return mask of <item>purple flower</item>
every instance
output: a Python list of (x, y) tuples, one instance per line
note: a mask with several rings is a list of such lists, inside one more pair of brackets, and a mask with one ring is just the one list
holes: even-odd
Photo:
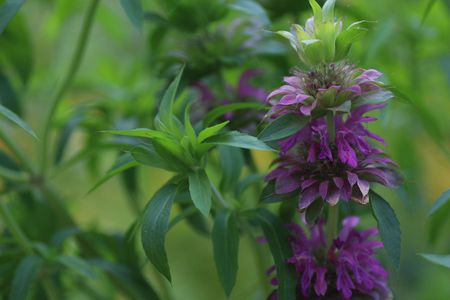
[[(393, 299), (387, 283), (388, 274), (379, 261), (375, 256), (375, 249), (383, 247), (382, 243), (371, 238), (378, 234), (378, 230), (375, 228), (359, 231), (355, 229), (359, 222), (359, 218), (353, 216), (345, 218), (342, 222), (342, 229), (338, 236), (331, 245), (327, 245), (323, 228), (324, 222), (320, 221), (310, 229), (309, 238), (298, 224), (288, 224), (291, 234), (290, 239), (293, 255), (286, 262), (293, 265), (298, 275), (297, 294), (297, 299), (371, 299), (382, 300)], [(269, 300), (277, 300), (276, 291), (269, 296)]]
[(299, 71), (299, 70), (294, 71), (294, 76), (289, 76), (284, 78), (285, 85), (271, 92), (267, 98), (272, 106), (267, 115), (275, 118), (287, 113), (293, 112), (303, 116), (310, 116), (314, 110), (318, 110), (325, 109), (337, 111), (348, 111), (351, 105), (348, 101), (356, 100), (359, 97), (363, 97), (370, 93), (377, 91), (381, 89), (380, 84), (377, 80), (382, 74), (375, 70), (355, 69), (353, 66), (346, 63), (331, 63), (333, 64), (321, 65), (308, 72)]
[(379, 104), (361, 106), (350, 112), (345, 120), (340, 114), (335, 117), (335, 140), (334, 144), (329, 144), (327, 124), (324, 118), (315, 119), (296, 134), (287, 139), (280, 142), (280, 156), (276, 161), (277, 167), (267, 175), (266, 180), (275, 180), (275, 193), (281, 194), (300, 191), (299, 208), (303, 210), (319, 197), (331, 205), (335, 205), (340, 200), (352, 200), (362, 204), (368, 203), (370, 183), (374, 182), (391, 187), (397, 186), (400, 181), (400, 177), (395, 171), (396, 164), (381, 151), (370, 144), (369, 139), (384, 143), (383, 139), (367, 130), (364, 124), (375, 120), (375, 118), (364, 116), (365, 112), (384, 106)]

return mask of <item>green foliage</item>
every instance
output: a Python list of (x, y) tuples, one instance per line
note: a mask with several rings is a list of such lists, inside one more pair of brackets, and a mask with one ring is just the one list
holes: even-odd
[(16, 14), (22, 5), (25, 1), (26, 0), (6, 0), (4, 4), (0, 7), (0, 33), (1, 35), (11, 20)]
[(29, 134), (36, 139), (38, 139), (36, 135), (29, 125), (13, 112), (8, 109), (2, 105), (0, 105), (0, 114), (1, 114), (15, 124), (23, 129)]
[(153, 197), (145, 211), (143, 218), (141, 236), (143, 247), (148, 258), (159, 272), (165, 276), (171, 282), (171, 277), (170, 270), (165, 249), (165, 236), (168, 229), (170, 212), (177, 190), (177, 186), (170, 184), (160, 189)]
[(426, 254), (420, 254), (422, 257), (431, 262), (438, 265), (443, 266), (447, 268), (450, 268), (450, 255), (444, 255)]
[(25, 300), (29, 293), (32, 285), (42, 264), (42, 258), (33, 255), (24, 257), (19, 264), (15, 272), (9, 296), (9, 300)]
[(395, 267), (399, 269), (400, 265), (401, 247), (401, 236), (400, 225), (398, 220), (394, 211), (387, 201), (383, 199), (380, 195), (370, 190), (370, 201), (373, 215), (377, 221), (378, 226), (381, 238), (385, 248)]
[(214, 258), (221, 284), (224, 289), (227, 296), (229, 297), (235, 284), (238, 268), (239, 236), (238, 220), (232, 211), (224, 209), (219, 211), (216, 216), (211, 236), (212, 238), (214, 254)]

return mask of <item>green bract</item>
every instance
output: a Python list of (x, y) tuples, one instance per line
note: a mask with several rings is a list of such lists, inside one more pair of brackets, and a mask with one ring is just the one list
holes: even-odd
[(314, 12), (314, 16), (308, 19), (304, 27), (297, 24), (293, 24), (290, 32), (286, 31), (281, 31), (275, 32), (289, 40), (291, 45), (296, 51), (301, 60), (308, 65), (315, 65), (321, 63), (326, 63), (335, 62), (344, 59), (350, 50), (352, 44), (363, 37), (368, 30), (362, 26), (367, 21), (361, 21), (353, 23), (343, 30), (343, 20), (336, 20), (334, 12), (335, 0), (327, 0), (322, 9), (315, 0), (309, 0), (310, 4)]

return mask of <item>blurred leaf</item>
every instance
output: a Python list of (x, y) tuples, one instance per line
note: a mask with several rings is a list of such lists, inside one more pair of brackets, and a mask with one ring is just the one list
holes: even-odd
[(265, 10), (258, 2), (251, 0), (238, 0), (233, 2), (230, 6), (234, 9), (245, 13), (256, 18), (261, 21), (266, 25), (270, 24), (270, 20)]
[(125, 265), (121, 264), (117, 264), (104, 260), (98, 259), (95, 259), (88, 261), (93, 265), (100, 268), (108, 273), (108, 274), (116, 286), (127, 295), (129, 296), (129, 299), (144, 300), (156, 300), (160, 299), (154, 290), (145, 279), (145, 278)]
[(266, 150), (274, 150), (257, 138), (237, 131), (231, 131), (220, 135), (214, 136), (205, 140), (205, 143), (207, 143), (219, 145), (223, 145), (245, 149)]
[(241, 172), (244, 165), (244, 158), (242, 152), (242, 150), (238, 148), (234, 148), (226, 146), (219, 146), (218, 148), (220, 161), (221, 171), (222, 176), (220, 184), (222, 190), (227, 191), (235, 188), (240, 178)]
[(130, 153), (125, 153), (118, 158), (116, 162), (106, 174), (99, 180), (96, 183), (88, 192), (87, 194), (89, 194), (95, 190), (100, 186), (111, 178), (120, 173), (128, 169), (135, 167), (139, 165), (137, 161), (134, 159)]
[(431, 216), (446, 205), (450, 203), (450, 189), (441, 194), (437, 200), (435, 202), (429, 212), (429, 216)]
[(297, 114), (291, 113), (282, 116), (276, 119), (267, 125), (258, 135), (258, 139), (264, 142), (273, 141), (279, 140), (291, 136), (299, 131), (308, 123), (308, 119), (300, 117)]
[(39, 257), (34, 255), (24, 257), (20, 262), (15, 272), (13, 280), (11, 286), (11, 290), (9, 296), (9, 300), (25, 300), (31, 289), (32, 284), (35, 279), (40, 267), (42, 263), (42, 259)]
[(384, 103), (395, 96), (390, 91), (382, 90), (381, 90), (373, 92), (362, 95), (356, 99), (351, 103), (352, 109), (363, 105), (372, 104), (370, 105)]
[(372, 191), (370, 191), (370, 201), (372, 209), (372, 213), (377, 221), (381, 239), (387, 252), (397, 270), (400, 266), (401, 244), (401, 236), (400, 225), (398, 220), (394, 211), (386, 200), (385, 200), (379, 195)]
[(251, 174), (241, 180), (236, 187), (235, 191), (235, 195), (238, 199), (246, 189), (253, 184), (260, 182), (264, 177), (264, 175), (262, 174)]
[(21, 107), (19, 101), (19, 99), (16, 93), (10, 83), (10, 82), (6, 76), (4, 76), (0, 71), (0, 105), (2, 105), (18, 115), (22, 114), (21, 113)]
[(132, 148), (130, 152), (133, 157), (138, 163), (149, 166), (164, 169), (170, 171), (176, 171), (177, 169), (172, 166), (169, 161), (167, 161), (158, 154), (154, 147), (152, 143), (145, 143), (147, 144), (138, 145)]
[(58, 247), (62, 246), (63, 242), (70, 237), (71, 237), (77, 234), (81, 233), (81, 231), (79, 228), (75, 227), (68, 227), (70, 228), (65, 228), (58, 231), (52, 236), (51, 241), (51, 245), (58, 248)]
[(74, 256), (60, 255), (62, 256), (58, 256), (56, 260), (61, 264), (72, 270), (85, 277), (89, 279), (91, 279), (95, 278), (95, 274), (90, 264), (89, 264), (84, 260), (78, 257)]
[(211, 188), (208, 176), (204, 170), (197, 170), (199, 171), (192, 172), (188, 174), (189, 182), (189, 190), (192, 200), (194, 204), (204, 216), (208, 216), (211, 206), (211, 199), (212, 195)]
[[(7, 27), (3, 33), (0, 33), (0, 64), (3, 58), (5, 65), (11, 68), (20, 79), (23, 84), (27, 84), (33, 69), (33, 65), (34, 56), (33, 45), (27, 23), (21, 15), (17, 15)], [(8, 107), (19, 115), (20, 115), (20, 112)], [(1, 16), (0, 21), (1, 23)]]
[(132, 24), (138, 29), (141, 30), (144, 16), (142, 6), (142, 0), (121, 0), (120, 2), (122, 7), (127, 15)]
[(16, 14), (19, 10), (21, 6), (25, 1), (26, 0), (6, 0), (2, 7), (0, 7), (0, 35), (2, 34), (8, 24), (11, 20)]
[(81, 121), (83, 117), (81, 111), (79, 112), (74, 114), (66, 123), (59, 136), (56, 147), (55, 156), (55, 164), (58, 165), (61, 161), (64, 155), (65, 150), (68, 143), (74, 131)]
[(444, 224), (449, 221), (450, 207), (450, 190), (448, 190), (443, 193), (440, 196), (435, 202), (429, 212), (430, 222), (429, 237), (431, 242), (436, 242), (437, 238), (442, 232), (445, 228)]
[(278, 285), (278, 300), (296, 300), (296, 292), (297, 280), (295, 271), (292, 265), (286, 263), (287, 259), (292, 256), (292, 252), (286, 229), (278, 218), (266, 209), (259, 208), (251, 211), (246, 212), (246, 213), (250, 219), (260, 225), (268, 242), (276, 266)]
[(211, 127), (208, 127), (204, 129), (199, 133), (198, 138), (199, 143), (203, 142), (206, 139), (210, 137), (218, 134), (229, 122), (230, 121), (226, 121), (219, 124), (215, 125)]
[(440, 265), (445, 267), (450, 268), (450, 255), (444, 255), (426, 254), (418, 254), (427, 260), (435, 264)]
[(168, 151), (167, 146), (169, 145), (165, 144), (162, 144), (161, 141), (155, 141), (157, 140), (153, 141), (153, 146), (158, 155), (163, 158), (163, 161), (173, 169), (180, 173), (187, 173), (190, 169), (190, 167), (186, 164), (184, 160), (173, 154), (172, 153), (176, 151)]
[(146, 255), (159, 272), (165, 276), (170, 282), (171, 280), (170, 270), (165, 249), (165, 236), (168, 228), (170, 213), (175, 196), (177, 192), (177, 186), (173, 184), (169, 184), (164, 186), (154, 195), (145, 211), (143, 219), (141, 235), (142, 243)]
[(275, 191), (275, 181), (273, 180), (269, 182), (268, 182), (265, 187), (264, 187), (260, 197), (260, 202), (265, 204), (285, 201), (291, 199), (297, 195), (298, 194), (294, 192), (286, 194), (277, 194)]
[(0, 114), (1, 114), (8, 119), (23, 129), (29, 134), (36, 139), (38, 139), (36, 135), (29, 125), (24, 121), (17, 115), (13, 112), (2, 105), (0, 105)]
[(216, 215), (212, 232), (212, 240), (213, 244), (214, 258), (221, 284), (228, 298), (229, 297), (236, 281), (236, 277), (238, 269), (239, 230), (236, 217), (231, 210), (225, 209), (221, 209)]
[(424, 12), (422, 16), (421, 23), (420, 22), (420, 27), (423, 27), (428, 16), (431, 11), (431, 10), (437, 1), (435, 0), (428, 0), (428, 2)]
[(229, 112), (246, 109), (253, 109), (262, 110), (267, 108), (266, 104), (255, 102), (244, 102), (242, 103), (236, 103), (220, 106), (215, 108), (210, 111), (204, 116), (203, 121), (204, 126), (207, 126), (221, 116)]

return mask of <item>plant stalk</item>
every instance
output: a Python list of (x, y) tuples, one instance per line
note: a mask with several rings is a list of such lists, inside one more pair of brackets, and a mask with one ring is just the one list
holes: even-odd
[(45, 174), (47, 168), (49, 137), (53, 120), (58, 108), (65, 93), (71, 84), (78, 70), (85, 51), (96, 11), (100, 0), (92, 0), (85, 16), (74, 54), (71, 61), (68, 71), (55, 95), (51, 104), (50, 111), (45, 126), (42, 140), (41, 167), (41, 174)]
[(327, 228), (327, 236), (328, 246), (332, 246), (331, 245), (333, 241), (337, 236), (338, 232), (339, 220), (339, 208), (337, 205), (333, 206), (330, 205), (328, 208)]

